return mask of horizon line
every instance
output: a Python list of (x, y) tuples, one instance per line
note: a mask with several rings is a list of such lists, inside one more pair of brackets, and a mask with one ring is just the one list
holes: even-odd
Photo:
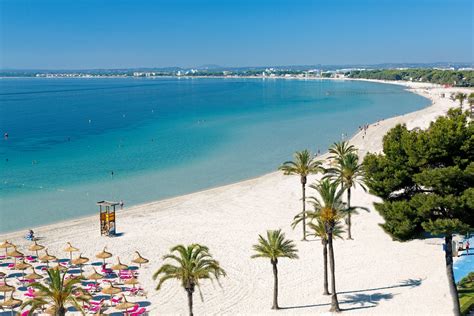
[(358, 63), (350, 64), (352, 63), (330, 64), (299, 64), (277, 65), (263, 65), (241, 66), (225, 66), (214, 64), (206, 64), (195, 66), (176, 66), (178, 65), (170, 66), (147, 66), (113, 67), (102, 67), (80, 68), (18, 68), (12, 67), (4, 68), (0, 68), (0, 71), (83, 71), (106, 70), (123, 70), (146, 69), (165, 69), (169, 68), (184, 69), (201, 69), (205, 68), (216, 69), (233, 68), (233, 69), (256, 68), (283, 67), (346, 67), (369, 66), (398, 65), (435, 65), (439, 64), (452, 65), (470, 65), (474, 66), (474, 61), (438, 61), (434, 62), (392, 62), (372, 63)]

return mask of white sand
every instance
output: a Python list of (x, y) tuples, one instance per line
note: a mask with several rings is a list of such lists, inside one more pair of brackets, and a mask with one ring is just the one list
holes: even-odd
[[(228, 273), (228, 277), (222, 280), (222, 288), (205, 283), (202, 289), (205, 301), (201, 302), (197, 292), (195, 296), (195, 313), (199, 315), (222, 314), (276, 314), (270, 310), (272, 298), (272, 271), (269, 261), (262, 259), (250, 259), (252, 245), (256, 242), (258, 234), (270, 229), (282, 228), (290, 238), (297, 240), (300, 260), (281, 260), (279, 264), (280, 290), (280, 305), (286, 309), (276, 312), (280, 314), (325, 314), (329, 309), (330, 297), (322, 295), (322, 247), (320, 241), (301, 242), (301, 229), (292, 230), (290, 224), (293, 217), (300, 209), (300, 189), (298, 176), (287, 176), (276, 172), (250, 180), (205, 191), (138, 206), (118, 214), (118, 231), (124, 235), (117, 238), (100, 237), (97, 216), (36, 228), (37, 235), (44, 237), (41, 242), (49, 247), (51, 254), (62, 255), (66, 240), (82, 250), (85, 256), (92, 258), (105, 245), (126, 264), (132, 257), (133, 251), (138, 250), (152, 262), (142, 273), (140, 279), (149, 294), (151, 315), (187, 314), (187, 304), (185, 292), (177, 282), (171, 281), (159, 292), (155, 291), (151, 275), (162, 262), (161, 258), (172, 245), (195, 242), (207, 245)], [(377, 199), (357, 189), (353, 195), (353, 205), (369, 207), (371, 212), (362, 212), (353, 218), (353, 241), (337, 240), (335, 244), (337, 283), (340, 305), (345, 314), (402, 315), (451, 315), (452, 307), (444, 265), (444, 259), (440, 240), (419, 240), (403, 243), (393, 241), (379, 226), (383, 220), (371, 205)], [(384, 134), (397, 123), (406, 123), (409, 128), (428, 126), (429, 122), (456, 105), (448, 98), (450, 92), (461, 89), (446, 89), (427, 84), (410, 84), (414, 91), (433, 100), (433, 105), (420, 111), (385, 120), (370, 126), (365, 139), (360, 132), (352, 140), (362, 154), (381, 150), (381, 141)], [(22, 238), (23, 232), (0, 235), (1, 241), (6, 238), (22, 246), (23, 251), (28, 243)], [(446, 98), (439, 98), (442, 92), (446, 93)]]

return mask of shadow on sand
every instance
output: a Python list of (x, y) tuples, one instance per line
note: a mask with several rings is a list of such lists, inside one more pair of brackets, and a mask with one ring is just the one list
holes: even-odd
[[(383, 293), (379, 292), (373, 293), (364, 293), (367, 292), (372, 292), (376, 291), (408, 287), (413, 288), (421, 285), (423, 279), (407, 279), (395, 285), (382, 287), (348, 291), (338, 292), (340, 306), (342, 310), (354, 310), (372, 308), (377, 306), (380, 301), (393, 299), (392, 298), (396, 295), (391, 293)], [(319, 304), (311, 304), (295, 306), (291, 306), (281, 307), (281, 309), (294, 309), (318, 307), (332, 305), (329, 303), (323, 303)], [(358, 306), (344, 308), (345, 304), (357, 304), (361, 306)]]

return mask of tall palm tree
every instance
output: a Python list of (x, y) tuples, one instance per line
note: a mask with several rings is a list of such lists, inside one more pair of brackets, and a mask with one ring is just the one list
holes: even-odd
[(354, 153), (358, 150), (352, 145), (350, 145), (348, 141), (339, 141), (341, 142), (336, 142), (331, 145), (329, 149), (329, 153), (330, 153), (329, 159), (336, 160), (334, 161), (338, 162), (349, 153)]
[(345, 205), (342, 201), (343, 190), (337, 188), (339, 187), (338, 182), (332, 182), (328, 179), (324, 179), (317, 184), (310, 186), (315, 189), (319, 195), (319, 198), (315, 197), (313, 200), (313, 204), (315, 212), (319, 213), (319, 218), (324, 224), (327, 235), (328, 244), (329, 260), (331, 275), (331, 307), (330, 311), (339, 312), (340, 310), (337, 297), (335, 278), (335, 266), (333, 242), (335, 230), (342, 217), (342, 213), (345, 209)]
[(468, 101), (470, 108), (470, 116), (472, 117), (474, 113), (474, 92), (472, 93), (470, 93), (468, 97)]
[(339, 184), (347, 194), (347, 207), (345, 211), (346, 215), (347, 232), (348, 236), (347, 239), (353, 239), (351, 233), (351, 215), (356, 212), (356, 208), (351, 207), (351, 190), (358, 185), (365, 191), (366, 191), (364, 180), (364, 173), (362, 164), (360, 164), (358, 155), (353, 152), (350, 152), (340, 157), (335, 161), (337, 161), (336, 165), (325, 170), (326, 176), (324, 177), (329, 178)]
[(168, 263), (163, 264), (152, 276), (155, 281), (159, 277), (159, 281), (156, 290), (159, 290), (164, 282), (170, 279), (176, 279), (180, 281), (187, 294), (188, 299), (189, 315), (193, 316), (193, 296), (196, 286), (200, 292), (200, 280), (205, 279), (213, 280), (213, 277), (218, 283), (220, 276), (226, 276), (226, 272), (221, 267), (218, 261), (215, 260), (209, 252), (209, 249), (205, 246), (197, 244), (193, 244), (186, 246), (182, 245), (178, 245), (170, 249), (171, 253), (164, 256), (163, 260), (170, 260), (176, 264)]
[(33, 315), (34, 311), (47, 304), (52, 305), (55, 312), (55, 316), (62, 316), (66, 315), (66, 305), (69, 304), (75, 307), (79, 312), (84, 313), (79, 302), (87, 302), (88, 300), (83, 296), (75, 296), (74, 293), (81, 288), (80, 287), (81, 279), (76, 278), (65, 280), (66, 272), (62, 273), (58, 268), (51, 268), (47, 270), (49, 278), (46, 284), (36, 283), (32, 283), (31, 286), (39, 291), (40, 294), (36, 297), (28, 300), (23, 303), (22, 308), (26, 306), (31, 306), (30, 310), (28, 315)]
[[(323, 260), (324, 270), (323, 289), (324, 287), (323, 294), (325, 295), (329, 295), (328, 282), (328, 234), (326, 229), (326, 225), (324, 223), (321, 219), (317, 218), (315, 222), (309, 222), (308, 227), (314, 232), (310, 235), (321, 238), (321, 242), (323, 246)], [(342, 234), (343, 230), (341, 225), (337, 224), (334, 228), (332, 234), (332, 238), (342, 238)]]
[(316, 159), (308, 150), (302, 150), (304, 151), (294, 153), (294, 161), (288, 161), (282, 164), (278, 169), (283, 171), (285, 175), (299, 175), (302, 188), (302, 211), (301, 213), (303, 218), (302, 222), (303, 230), (303, 240), (306, 240), (306, 198), (306, 193), (307, 175), (315, 173), (322, 171), (321, 162)]
[(250, 257), (253, 258), (269, 258), (273, 268), (274, 281), (273, 302), (272, 309), (279, 309), (278, 300), (278, 270), (277, 266), (278, 262), (278, 258), (283, 258), (298, 259), (296, 246), (292, 240), (285, 239), (285, 234), (280, 231), (282, 230), (268, 230), (266, 239), (260, 234), (258, 244), (253, 245), (253, 249), (256, 253)]
[(461, 110), (464, 102), (468, 97), (469, 96), (465, 93), (459, 92), (455, 95), (455, 99), (459, 101), (460, 105)]

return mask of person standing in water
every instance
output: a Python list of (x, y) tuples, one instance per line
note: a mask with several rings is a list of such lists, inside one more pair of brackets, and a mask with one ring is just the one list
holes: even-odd
[(123, 210), (124, 204), (123, 200), (122, 201), (121, 199), (119, 204), (122, 211)]

